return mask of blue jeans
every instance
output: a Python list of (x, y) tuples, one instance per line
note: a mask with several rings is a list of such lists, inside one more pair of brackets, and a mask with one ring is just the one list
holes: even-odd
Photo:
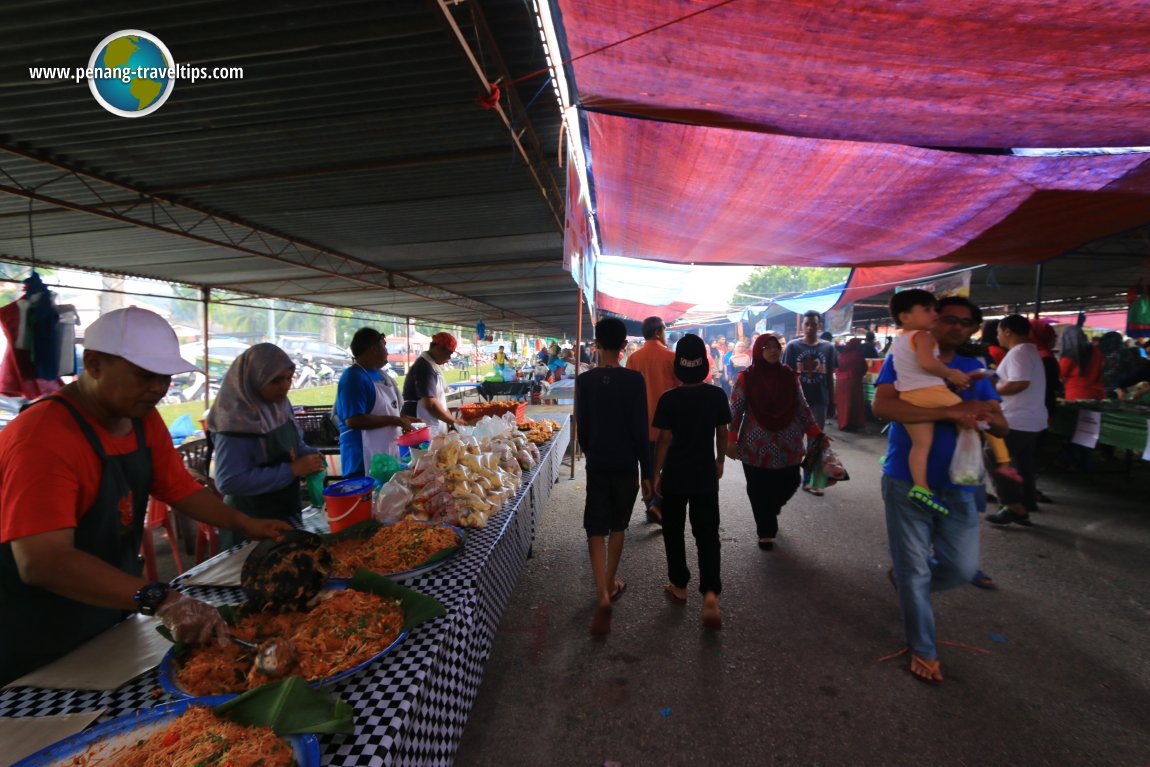
[(947, 516), (925, 513), (906, 499), (913, 483), (895, 479), (884, 473), (882, 481), (889, 544), (907, 644), (913, 654), (927, 660), (937, 658), (934, 617), (930, 599), (930, 592), (944, 590), (969, 583), (977, 571), (979, 554), (979, 530), (976, 494), (973, 489), (951, 489), (936, 491), (936, 495), (952, 512)]

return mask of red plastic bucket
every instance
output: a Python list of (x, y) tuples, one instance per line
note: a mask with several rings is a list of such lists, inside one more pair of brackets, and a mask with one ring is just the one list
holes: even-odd
[(357, 477), (334, 483), (324, 490), (325, 506), (331, 531), (338, 532), (353, 525), (368, 520), (371, 515), (371, 498), (375, 480), (369, 477)]

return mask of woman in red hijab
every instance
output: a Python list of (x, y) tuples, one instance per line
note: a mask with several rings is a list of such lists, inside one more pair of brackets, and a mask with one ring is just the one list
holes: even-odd
[(796, 372), (781, 363), (783, 349), (778, 337), (772, 334), (763, 334), (754, 343), (750, 367), (738, 376), (732, 393), (731, 406), (733, 420), (728, 452), (742, 462), (747, 485), (747, 492), (755, 519), (760, 549), (770, 550), (778, 533), (778, 515), (799, 487), (801, 476), (800, 465), (805, 455), (804, 436), (827, 439), (816, 422), (805, 399)]
[(837, 355), (836, 381), (835, 386), (836, 408), (838, 428), (843, 431), (857, 431), (865, 428), (865, 402), (863, 380), (867, 372), (867, 365), (860, 339), (853, 337)]

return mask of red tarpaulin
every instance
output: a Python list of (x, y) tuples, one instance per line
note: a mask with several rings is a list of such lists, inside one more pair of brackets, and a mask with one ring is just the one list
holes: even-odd
[[(1150, 145), (1150, 7), (1145, 1), (1047, 0), (926, 0), (880, 3), (863, 0), (736, 0), (659, 29), (655, 28), (718, 4), (718, 0), (558, 0), (581, 105), (668, 120), (811, 137), (939, 147), (1117, 147)], [(655, 30), (581, 59), (577, 57), (650, 30)]]
[(666, 323), (673, 322), (695, 305), (679, 302), (675, 302), (662, 306), (648, 305), (625, 299), (617, 298), (600, 292), (596, 294), (596, 304), (598, 308), (639, 321), (651, 316), (658, 316)]
[(832, 308), (840, 308), (873, 296), (892, 291), (895, 286), (916, 282), (924, 278), (952, 270), (955, 265), (935, 262), (931, 263), (908, 264), (857, 268), (852, 270), (845, 289)]
[(1150, 154), (1079, 157), (1025, 157), (955, 153), (884, 144), (814, 140), (587, 113), (590, 159), (603, 254), (681, 263), (782, 264), (801, 266), (857, 266), (933, 261), (968, 263), (1035, 263), (1105, 235), (1141, 224), (1150, 218)]

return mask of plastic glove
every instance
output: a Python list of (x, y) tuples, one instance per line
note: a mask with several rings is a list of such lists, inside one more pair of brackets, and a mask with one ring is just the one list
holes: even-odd
[(176, 641), (192, 644), (204, 644), (214, 639), (221, 644), (226, 642), (227, 627), (222, 617), (215, 607), (207, 603), (179, 593), (175, 599), (166, 603), (157, 611), (156, 616), (169, 630)]

